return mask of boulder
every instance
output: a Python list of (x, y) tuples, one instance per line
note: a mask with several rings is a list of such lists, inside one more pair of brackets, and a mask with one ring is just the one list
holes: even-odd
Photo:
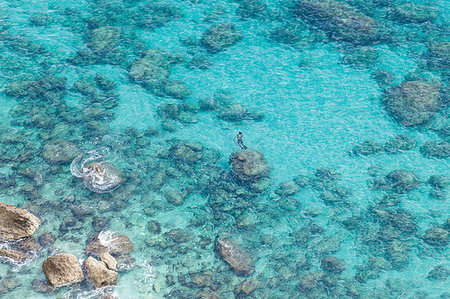
[(219, 113), (219, 118), (229, 121), (237, 121), (242, 120), (247, 112), (247, 108), (244, 107), (240, 104), (232, 104), (222, 109)]
[(157, 49), (154, 49), (147, 52), (147, 53), (143, 58), (137, 59), (132, 63), (129, 73), (129, 75), (132, 79), (146, 87), (157, 90), (163, 87), (168, 78), (170, 74), (170, 70), (171, 64), (168, 55)]
[(240, 181), (245, 181), (250, 182), (259, 180), (264, 177), (268, 176), (270, 172), (270, 168), (263, 155), (260, 151), (248, 149), (233, 152), (230, 158), (230, 163), (232, 167), (234, 173)]
[(102, 261), (97, 260), (92, 257), (87, 258), (89, 259), (84, 260), (83, 264), (86, 270), (87, 276), (94, 284), (97, 287), (103, 287), (109, 285), (116, 285), (118, 278), (118, 273), (112, 270), (108, 269), (106, 263)]
[(428, 66), (434, 69), (448, 69), (450, 66), (450, 41), (434, 41), (429, 44), (428, 49), (429, 53), (428, 54)]
[(351, 153), (357, 155), (369, 155), (378, 153), (383, 150), (382, 149), (382, 145), (378, 143), (373, 141), (367, 140), (357, 145), (352, 148)]
[(274, 192), (280, 196), (285, 197), (293, 195), (299, 192), (300, 188), (294, 181), (287, 181), (287, 182), (280, 184)]
[(424, 124), (431, 120), (433, 116), (441, 107), (442, 103), (442, 99), (440, 94), (441, 90), (441, 85), (436, 83), (431, 83), (423, 81), (407, 81), (386, 90), (383, 100), (385, 108), (396, 119), (402, 124), (406, 126), (416, 126)]
[(88, 47), (92, 49), (95, 53), (100, 54), (104, 53), (113, 49), (119, 45), (121, 29), (117, 27), (108, 26), (104, 26), (95, 29), (90, 32)]
[(81, 268), (76, 257), (71, 254), (62, 253), (48, 258), (44, 261), (42, 265), (42, 269), (48, 281), (54, 286), (59, 286), (67, 284), (72, 283), (80, 282), (84, 280), (84, 276)]
[(431, 245), (439, 247), (443, 247), (448, 245), (449, 241), (449, 231), (446, 230), (442, 228), (436, 227), (430, 229), (426, 231), (424, 238), (425, 242)]
[(254, 273), (254, 266), (253, 261), (249, 254), (239, 245), (232, 240), (219, 237), (215, 241), (215, 251), (223, 261), (225, 261), (236, 274), (240, 276), (248, 276)]
[(113, 256), (111, 256), (108, 252), (104, 252), (100, 254), (100, 260), (105, 263), (108, 269), (115, 271), (117, 270), (117, 262)]
[(43, 150), (42, 154), (44, 159), (47, 163), (65, 165), (71, 163), (80, 153), (78, 147), (74, 144), (68, 141), (62, 140), (56, 141), (50, 141), (45, 144)]
[(226, 48), (234, 45), (239, 42), (243, 39), (243, 35), (241, 31), (237, 29), (235, 25), (231, 23), (222, 23), (220, 24), (216, 24), (212, 26), (202, 34), (201, 42), (202, 46), (206, 48), (208, 51), (213, 53), (218, 52)]
[[(72, 162), (70, 170), (73, 175), (82, 179), (84, 184), (90, 191), (98, 193), (105, 193), (110, 192), (118, 188), (125, 180), (120, 169), (119, 169), (113, 164), (105, 162), (94, 162), (87, 165), (82, 165), (79, 168), (79, 159), (77, 159)], [(77, 205), (77, 208), (71, 211), (75, 211), (74, 216), (79, 216), (83, 217), (85, 213), (92, 213), (86, 205)]]
[(448, 187), (450, 184), (450, 178), (449, 176), (441, 175), (433, 175), (428, 179), (428, 183), (434, 188), (440, 189), (444, 189)]
[(0, 238), (8, 240), (16, 240), (30, 236), (37, 230), (41, 223), (40, 219), (26, 210), (18, 208), (12, 205), (10, 205), (0, 202)]

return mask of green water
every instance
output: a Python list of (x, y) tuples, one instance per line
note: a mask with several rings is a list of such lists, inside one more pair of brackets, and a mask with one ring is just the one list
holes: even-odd
[[(5, 260), (0, 263), (0, 298), (102, 298), (109, 292), (120, 298), (203, 298), (201, 292), (214, 292), (221, 298), (235, 298), (234, 287), (249, 277), (238, 277), (214, 251), (216, 236), (232, 238), (253, 257), (255, 272), (250, 276), (259, 286), (246, 298), (449, 298), (450, 293), (448, 274), (450, 270), (448, 238), (450, 208), (447, 188), (433, 188), (427, 181), (433, 175), (449, 176), (448, 155), (448, 51), (439, 59), (430, 52), (432, 42), (448, 40), (449, 1), (412, 1), (432, 10), (436, 16), (419, 23), (410, 22), (396, 13), (405, 1), (346, 1), (348, 10), (370, 17), (390, 30), (388, 39), (375, 40), (363, 45), (354, 40), (342, 40), (331, 18), (313, 22), (309, 16), (296, 16), (296, 1), (114, 1), (0, 1), (0, 85), (1, 160), (0, 167), (0, 201), (28, 209), (43, 221), (33, 238), (49, 232), (57, 238), (53, 245), (45, 245), (23, 264), (17, 265)], [(46, 258), (60, 252), (72, 253), (81, 261), (86, 258), (85, 247), (90, 238), (102, 231), (126, 235), (134, 245), (130, 269), (119, 271), (118, 285), (96, 290), (89, 282), (53, 289), (48, 293), (37, 292), (32, 280), (46, 281), (40, 266)], [(68, 161), (58, 165), (43, 158), (45, 144), (56, 140), (70, 140), (85, 156), (91, 150), (110, 149), (106, 160), (120, 168), (127, 179), (119, 188), (104, 194), (91, 192), (70, 171)], [(432, 111), (429, 120), (416, 126), (404, 126), (383, 103), (386, 93), (394, 86), (413, 80), (439, 85), (440, 106)], [(158, 49), (170, 56), (170, 75), (165, 80), (183, 82), (191, 92), (181, 99), (132, 79), (130, 68), (151, 49)], [(240, 150), (232, 139), (239, 131), (243, 131), (245, 146), (262, 152), (271, 169), (267, 189), (258, 192), (233, 178), (229, 160), (232, 152)], [(223, 106), (214, 111), (201, 110), (198, 103), (207, 98), (219, 99), (221, 93), (232, 104), (238, 104), (264, 115), (262, 119), (225, 120), (219, 117)], [(242, 39), (220, 51), (210, 51), (199, 40), (212, 25), (231, 22), (242, 35)], [(413, 138), (417, 146), (394, 154), (382, 150), (370, 155), (351, 155), (351, 149), (367, 140), (383, 145), (400, 133)], [(417, 186), (406, 193), (371, 188), (370, 181), (384, 177), (395, 170), (409, 170), (417, 176)], [(340, 174), (335, 184), (350, 192), (335, 203), (325, 201), (316, 169), (332, 168)], [(186, 141), (197, 142), (203, 146), (200, 160), (193, 163), (180, 163), (173, 154), (175, 146)], [(275, 192), (280, 184), (293, 180), (297, 175), (305, 175), (315, 182), (284, 198)], [(166, 120), (159, 111), (167, 104), (185, 104), (191, 121)], [(93, 48), (96, 29), (113, 26), (120, 34), (105, 49)], [(448, 232), (446, 242), (438, 246), (426, 241), (426, 232), (436, 226)], [(424, 155), (423, 145), (430, 141), (444, 141), (446, 154), (438, 157)], [(348, 55), (363, 46), (377, 54), (376, 59), (349, 63)], [(320, 266), (325, 256), (333, 256), (345, 263), (345, 270), (337, 274)], [(39, 93), (33, 93), (50, 81), (49, 74), (66, 80), (58, 95), (54, 86)], [(189, 192), (183, 202), (175, 206), (165, 195), (172, 189)], [(8, 91), (8, 86), (26, 80), (38, 80), (35, 88), (21, 87), (19, 96)], [(378, 69), (389, 72), (395, 77), (386, 85), (379, 85), (372, 74)], [(116, 86), (105, 90), (93, 78), (101, 74)], [(429, 273), (438, 266), (446, 268), (448, 273), (439, 279), (429, 278)], [(272, 33), (283, 25), (298, 26), (285, 37)], [(311, 272), (319, 278), (311, 290), (301, 285)], [(187, 240), (172, 241), (168, 232), (180, 228)], [(71, 208), (83, 204), (89, 212), (77, 217)], [(204, 67), (192, 67), (194, 56), (205, 59)], [(148, 228), (151, 221), (159, 222), (161, 232), (155, 232)], [(32, 178), (22, 175), (25, 167), (39, 174)], [(93, 221), (99, 217), (106, 223), (95, 231)], [(201, 274), (210, 281), (200, 285), (194, 278)], [(316, 233), (307, 230), (311, 222), (322, 228)], [(407, 249), (395, 254), (392, 244), (400, 244)], [(79, 52), (90, 53), (92, 59), (79, 60)], [(11, 278), (16, 286), (9, 289), (3, 286)], [(381, 210), (392, 215), (388, 220), (376, 212)], [(374, 257), (385, 266), (373, 267)], [(352, 216), (358, 217), (353, 225), (347, 225)], [(404, 230), (406, 225), (414, 225), (413, 231)], [(390, 196), (392, 202), (387, 205), (384, 196)], [(302, 266), (301, 258), (305, 258), (309, 266)], [(410, 222), (400, 219), (405, 212)], [(77, 88), (80, 79), (88, 83)], [(29, 156), (20, 160), (19, 152)]]

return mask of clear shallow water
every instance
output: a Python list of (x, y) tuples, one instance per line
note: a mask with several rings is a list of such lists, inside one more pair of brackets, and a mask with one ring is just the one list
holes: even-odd
[[(406, 128), (390, 116), (380, 103), (384, 91), (370, 75), (381, 68), (396, 75), (392, 85), (403, 83), (412, 71), (446, 84), (448, 79), (441, 72), (427, 67), (427, 45), (448, 29), (448, 1), (437, 1), (424, 4), (438, 8), (440, 15), (432, 24), (401, 24), (388, 15), (399, 3), (375, 9), (372, 16), (394, 30), (398, 41), (374, 45), (378, 58), (370, 67), (360, 69), (342, 63), (342, 58), (353, 45), (330, 40), (324, 43), (301, 37), (294, 45), (282, 44), (269, 38), (270, 31), (285, 22), (300, 23), (287, 8), (291, 4), (275, 2), (266, 4), (279, 18), (240, 18), (237, 14), (238, 2), (169, 2), (180, 10), (182, 16), (153, 29), (144, 29), (129, 21), (127, 12), (147, 4), (142, 1), (114, 1), (104, 10), (101, 1), (68, 2), (16, 1), (1, 3), (1, 16), (10, 36), (24, 36), (43, 46), (46, 52), (35, 55), (3, 37), (1, 85), (46, 71), (67, 79), (67, 93), (61, 98), (72, 110), (74, 117), (69, 128), (55, 129), (57, 124), (64, 123), (62, 116), (47, 107), (42, 108), (55, 123), (48, 127), (33, 123), (23, 126), (16, 119), (32, 118), (32, 113), (17, 116), (9, 111), (22, 102), (29, 106), (45, 101), (41, 96), (28, 102), (0, 93), (1, 122), (5, 128), (13, 127), (24, 131), (35, 146), (30, 161), (2, 160), (1, 174), (16, 181), (16, 185), (2, 188), (1, 201), (27, 208), (33, 202), (36, 213), (44, 222), (35, 236), (51, 231), (56, 237), (56, 243), (39, 251), (27, 265), (14, 267), (6, 263), (0, 265), (0, 276), (16, 279), (21, 285), (2, 294), (6, 298), (54, 298), (65, 296), (84, 298), (95, 297), (111, 291), (121, 298), (193, 298), (199, 290), (215, 290), (222, 298), (233, 298), (233, 287), (244, 279), (237, 276), (214, 254), (214, 239), (219, 235), (232, 237), (254, 256), (256, 272), (252, 276), (262, 286), (250, 295), (256, 298), (319, 297), (342, 298), (350, 295), (349, 286), (358, 289), (361, 298), (436, 298), (448, 296), (448, 280), (433, 280), (426, 277), (435, 266), (450, 267), (448, 244), (443, 247), (431, 246), (422, 240), (427, 229), (445, 224), (450, 213), (447, 189), (440, 200), (430, 197), (429, 177), (436, 174), (449, 175), (448, 158), (426, 158), (418, 149), (427, 141), (448, 138), (425, 127)], [(40, 268), (44, 259), (56, 252), (69, 252), (83, 260), (86, 241), (93, 230), (92, 217), (106, 217), (109, 221), (102, 229), (128, 235), (136, 248), (131, 255), (136, 261), (133, 270), (120, 272), (117, 287), (95, 292), (88, 283), (61, 289), (51, 294), (36, 293), (30, 283), (34, 279), (45, 280)], [(219, 152), (218, 167), (229, 172), (228, 158), (237, 148), (231, 140), (238, 131), (243, 131), (246, 145), (263, 153), (271, 168), (270, 189), (248, 200), (248, 211), (232, 199), (227, 200), (228, 209), (223, 209), (214, 198), (218, 184), (205, 189), (196, 176), (213, 174), (207, 159), (186, 172), (173, 160), (157, 158), (157, 153), (169, 148), (174, 139), (196, 141)], [(111, 148), (113, 161), (131, 178), (121, 188), (106, 195), (91, 194), (79, 181), (71, 176), (68, 164), (57, 169), (42, 159), (42, 147), (52, 139), (67, 139), (86, 151), (106, 146)], [(175, 133), (162, 130), (158, 108), (161, 103), (196, 103), (202, 98), (214, 96), (219, 90), (227, 90), (234, 102), (265, 114), (261, 121), (246, 120), (237, 122), (224, 121), (214, 112), (197, 112), (198, 123), (186, 125), (177, 122)], [(159, 48), (178, 57), (181, 62), (172, 66), (170, 80), (182, 80), (192, 92), (184, 101), (159, 96), (131, 80), (128, 74), (129, 65), (147, 50)], [(133, 33), (143, 46), (131, 47), (126, 37), (116, 47), (125, 59), (79, 65), (70, 62), (69, 58), (88, 45), (90, 17), (96, 15), (103, 23), (121, 28), (124, 34)], [(341, 175), (340, 184), (353, 191), (341, 204), (327, 204), (313, 188), (305, 188), (288, 198), (299, 205), (293, 212), (282, 209), (283, 199), (273, 193), (278, 185), (302, 174), (313, 177), (317, 168), (335, 168)], [(390, 191), (370, 190), (368, 168), (374, 165), (382, 167), (381, 176), (399, 168), (415, 172), (421, 183), (417, 188), (401, 196), (400, 204), (386, 207), (380, 206), (380, 199)], [(372, 214), (375, 208), (406, 212), (412, 216), (417, 231), (393, 238), (408, 246), (406, 265), (398, 268), (389, 252), (391, 241), (377, 241), (377, 236), (392, 228)], [(71, 88), (78, 79), (93, 77), (100, 73), (115, 82), (118, 105), (98, 116), (86, 111), (91, 105), (89, 97)], [(210, 26), (224, 21), (232, 22), (243, 32), (243, 40), (219, 53), (207, 53), (203, 47), (183, 44), (182, 40), (191, 37), (199, 39)], [(397, 154), (380, 153), (366, 156), (349, 156), (350, 149), (367, 139), (382, 144), (398, 134), (406, 134), (416, 139), (418, 144), (414, 149)], [(386, 258), (388, 266), (363, 282), (357, 275), (373, 256)], [(36, 195), (21, 191), (30, 180), (16, 174), (26, 166), (44, 173), (43, 184), (32, 182)], [(343, 260), (347, 267), (340, 275), (332, 274), (320, 268), (321, 260), (327, 254)], [(189, 186), (192, 191), (181, 206), (168, 203), (164, 195), (171, 187), (180, 190)], [(314, 272), (325, 273), (327, 278), (318, 282), (317, 290), (308, 292), (298, 286), (304, 276)], [(312, 234), (310, 241), (296, 240), (292, 232), (303, 228), (312, 221), (324, 229), (320, 234)], [(70, 228), (65, 217), (73, 217), (70, 206), (85, 204), (95, 214), (79, 217)], [(184, 229), (192, 238), (185, 243), (173, 244), (164, 234), (173, 229)], [(197, 272), (213, 271), (211, 286), (203, 287), (190, 283)], [(206, 69), (193, 69), (186, 66), (193, 55), (203, 55), (213, 64)], [(53, 21), (46, 26), (31, 26), (29, 20), (37, 12), (53, 16)], [(155, 174), (165, 169), (171, 172), (179, 166), (181, 174), (165, 176), (163, 188), (154, 188)], [(361, 225), (355, 229), (348, 229), (341, 223), (351, 216), (362, 216)], [(146, 223), (153, 220), (161, 224), (161, 234), (150, 233)], [(295, 266), (297, 255), (306, 255), (310, 269)], [(157, 127), (159, 135), (142, 137), (144, 130)], [(348, 1), (360, 10), (371, 3)], [(94, 118), (103, 129), (99, 131), (87, 124)], [(328, 251), (322, 248), (337, 240), (339, 247)], [(249, 213), (251, 220), (243, 224), (240, 217)], [(214, 18), (210, 23), (204, 18), (215, 11)], [(101, 208), (105, 201), (112, 205), (109, 209)], [(168, 276), (174, 276), (174, 285), (169, 284)], [(64, 200), (75, 194), (75, 202)], [(4, 142), (5, 149), (17, 147)], [(445, 114), (443, 107), (435, 117)], [(309, 25), (304, 31), (315, 31)], [(192, 220), (202, 218), (200, 224)]]

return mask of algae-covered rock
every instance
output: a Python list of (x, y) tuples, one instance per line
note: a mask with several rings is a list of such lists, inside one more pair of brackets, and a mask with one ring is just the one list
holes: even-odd
[(81, 268), (76, 257), (71, 254), (62, 253), (48, 258), (44, 261), (42, 265), (42, 269), (46, 277), (50, 283), (54, 286), (59, 286), (67, 284), (72, 283), (80, 282), (84, 280), (84, 276)]
[(257, 289), (260, 287), (259, 282), (252, 279), (246, 279), (234, 287), (234, 291), (235, 298), (244, 298), (250, 295)]
[(121, 31), (119, 27), (105, 26), (104, 27), (100, 27), (93, 30), (90, 33), (88, 45), (94, 52), (99, 53), (103, 53), (111, 50), (119, 45), (120, 37), (120, 33)]
[(436, 141), (428, 141), (420, 148), (420, 152), (426, 157), (442, 158), (446, 158), (450, 156), (450, 142), (448, 142), (444, 140), (438, 140)]
[(158, 49), (148, 50), (147, 54), (143, 58), (137, 59), (132, 63), (129, 73), (129, 76), (134, 80), (142, 84), (147, 87), (154, 88), (162, 87), (164, 85), (170, 74), (170, 68), (171, 66), (168, 55)]
[(384, 146), (384, 150), (389, 153), (397, 153), (415, 148), (417, 143), (415, 139), (407, 135), (398, 135), (388, 141)]
[(444, 189), (447, 188), (450, 184), (450, 177), (445, 175), (431, 175), (428, 181), (430, 185), (434, 188), (440, 189)]
[(332, 39), (346, 41), (358, 44), (372, 44), (387, 40), (390, 33), (387, 28), (372, 18), (358, 11), (347, 4), (339, 1), (331, 0), (324, 0), (320, 1), (314, 0), (299, 0), (294, 8), (294, 15), (303, 19), (313, 25), (327, 32)]
[(391, 172), (386, 176), (386, 180), (390, 187), (395, 191), (399, 193), (404, 193), (414, 189), (418, 187), (419, 183), (419, 179), (417, 177), (413, 172), (406, 170), (396, 170)]
[(215, 251), (223, 261), (225, 261), (236, 274), (240, 276), (249, 276), (254, 272), (254, 268), (253, 261), (250, 255), (239, 245), (230, 239), (226, 239), (218, 237), (215, 243)]
[(449, 231), (442, 228), (436, 227), (435, 227), (426, 231), (425, 235), (424, 236), (424, 241), (429, 244), (434, 246), (441, 247), (447, 246), (449, 242)]
[(223, 108), (219, 113), (219, 118), (229, 121), (237, 121), (242, 120), (247, 112), (247, 108), (244, 107), (240, 104), (233, 104)]
[(352, 148), (351, 153), (357, 155), (369, 155), (378, 153), (382, 151), (382, 145), (378, 143), (373, 141), (368, 140)]
[(68, 141), (64, 140), (53, 141), (47, 142), (44, 146), (43, 150), (42, 155), (45, 161), (52, 164), (58, 164), (65, 165), (71, 163), (80, 153), (79, 148), (74, 144)]
[(239, 180), (246, 181), (257, 181), (265, 177), (269, 176), (270, 172), (270, 167), (265, 159), (263, 154), (259, 151), (254, 150), (250, 149), (233, 152), (230, 158), (230, 163), (232, 167), (234, 173)]
[(344, 271), (346, 267), (344, 261), (340, 260), (335, 257), (331, 256), (325, 256), (321, 261), (321, 268), (326, 271), (334, 273), (340, 273)]
[(450, 41), (432, 41), (428, 46), (428, 66), (434, 69), (448, 69), (450, 66)]
[(188, 97), (191, 93), (191, 91), (187, 85), (183, 82), (178, 80), (173, 80), (175, 81), (167, 81), (163, 88), (165, 94), (168, 96), (178, 99), (184, 99)]
[(0, 238), (8, 240), (16, 240), (30, 236), (37, 230), (41, 223), (40, 219), (26, 210), (18, 208), (12, 205), (10, 205), (0, 202)]
[(370, 47), (362, 47), (355, 50), (353, 50), (346, 54), (341, 60), (343, 64), (345, 64), (358, 68), (362, 69), (369, 68), (375, 64), (377, 59), (378, 59), (378, 54), (376, 50), (374, 48)]
[(231, 23), (222, 23), (211, 26), (208, 30), (203, 33), (201, 40), (201, 44), (209, 51), (214, 53), (222, 50), (226, 48), (234, 45), (242, 40), (243, 36), (241, 30), (237, 29), (235, 25)]
[(406, 2), (394, 5), (394, 18), (398, 21), (402, 23), (418, 23), (431, 22), (435, 20), (438, 16), (438, 10), (435, 8), (428, 5), (422, 5), (411, 2)]
[(442, 101), (440, 93), (441, 91), (441, 85), (436, 83), (431, 83), (423, 81), (406, 81), (406, 82), (388, 89), (385, 93), (383, 101), (386, 109), (389, 112), (401, 123), (406, 126), (418, 126), (430, 121), (433, 116), (441, 107)]

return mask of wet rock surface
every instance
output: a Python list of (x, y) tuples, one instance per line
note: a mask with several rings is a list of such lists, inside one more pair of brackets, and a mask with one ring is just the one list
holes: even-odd
[(54, 286), (59, 286), (72, 283), (80, 282), (84, 280), (84, 276), (80, 266), (77, 259), (74, 255), (63, 253), (48, 258), (44, 261), (42, 265), (42, 269), (48, 281)]
[(10, 205), (0, 202), (0, 238), (8, 240), (16, 240), (22, 238), (31, 236), (38, 228), (41, 223), (40, 219), (26, 210), (18, 208), (12, 205)]
[(112, 285), (116, 284), (118, 279), (118, 275), (115, 271), (108, 269), (108, 268), (105, 262), (96, 260), (92, 257), (87, 258), (89, 259), (84, 260), (83, 264), (86, 270), (87, 276), (94, 284), (97, 287), (103, 287), (108, 285)]
[(230, 163), (234, 173), (236, 174), (238, 179), (247, 182), (256, 181), (264, 177), (268, 176), (270, 172), (270, 168), (264, 157), (262, 153), (258, 151), (250, 149), (235, 152), (231, 155), (230, 159)]

